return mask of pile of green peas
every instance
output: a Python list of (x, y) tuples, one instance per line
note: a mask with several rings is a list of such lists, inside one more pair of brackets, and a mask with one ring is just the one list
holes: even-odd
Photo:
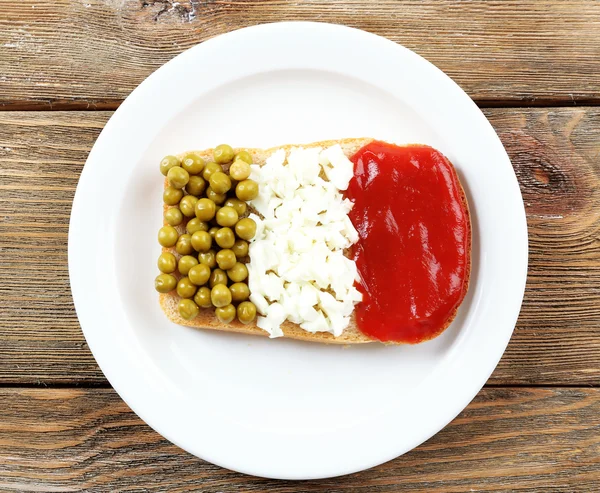
[[(160, 293), (167, 293), (175, 290), (181, 299), (178, 305), (179, 314), (186, 320), (193, 320), (199, 313), (201, 308), (214, 308), (216, 316), (222, 323), (230, 323), (236, 318), (244, 324), (252, 323), (256, 316), (256, 306), (248, 300), (250, 293), (247, 282), (248, 272), (245, 264), (248, 256), (249, 242), (256, 234), (256, 223), (248, 215), (247, 202), (258, 196), (258, 184), (250, 178), (252, 159), (250, 154), (243, 150), (235, 153), (231, 146), (224, 144), (216, 147), (213, 152), (213, 161), (207, 163), (195, 153), (188, 153), (182, 159), (169, 155), (160, 161), (160, 172), (167, 177), (168, 185), (164, 190), (163, 199), (167, 207), (164, 216), (165, 225), (158, 231), (158, 241), (165, 249), (158, 259), (158, 268), (162, 273), (155, 278), (155, 289)], [(180, 234), (177, 227), (184, 227), (186, 232)]]

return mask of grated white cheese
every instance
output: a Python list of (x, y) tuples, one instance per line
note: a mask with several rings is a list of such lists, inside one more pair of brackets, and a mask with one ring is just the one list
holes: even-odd
[[(264, 219), (250, 215), (257, 223), (257, 232), (249, 247), (250, 261), (248, 265), (250, 297), (260, 314), (256, 323), (273, 337), (283, 336), (281, 325), (286, 319), (311, 332), (329, 332), (338, 337), (348, 325), (355, 304), (362, 300), (362, 294), (353, 286), (359, 275), (354, 262), (344, 256), (343, 251), (358, 240), (358, 235), (348, 216), (354, 204), (343, 196), (342, 191), (346, 190), (353, 175), (353, 165), (338, 144), (328, 148), (294, 148), (287, 156), (285, 150), (278, 150), (267, 159), (264, 166), (252, 165), (251, 178), (259, 184), (259, 196), (250, 203)], [(319, 177), (322, 170), (327, 179)]]

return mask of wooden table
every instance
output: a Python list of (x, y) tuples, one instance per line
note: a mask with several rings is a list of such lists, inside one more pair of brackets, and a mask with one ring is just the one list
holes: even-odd
[[(600, 492), (600, 107), (600, 1), (469, 1), (315, 0), (304, 2), (266, 1), (0, 0), (0, 110), (0, 178), (0, 475), (0, 491), (195, 491), (216, 492), (267, 491), (390, 492), (403, 491)], [(415, 450), (380, 467), (343, 478), (300, 483), (274, 481), (242, 476), (196, 459), (160, 437), (131, 412), (110, 387), (86, 346), (73, 308), (67, 270), (67, 239), (70, 208), (78, 178), (91, 146), (114, 109), (150, 73), (178, 53), (210, 37), (242, 26), (284, 20), (314, 20), (347, 24), (388, 37), (426, 57), (455, 79), (480, 105), (504, 143), (519, 179), (529, 219), (530, 267), (523, 308), (511, 343), (489, 382), (472, 403), (447, 428)]]

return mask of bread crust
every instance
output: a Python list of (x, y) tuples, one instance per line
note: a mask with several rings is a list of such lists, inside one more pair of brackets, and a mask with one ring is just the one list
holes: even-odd
[[(228, 324), (224, 324), (217, 319), (214, 313), (214, 309), (200, 309), (199, 315), (192, 320), (185, 320), (179, 314), (177, 309), (179, 298), (175, 291), (159, 295), (159, 302), (162, 309), (170, 321), (180, 325), (203, 329), (233, 332), (255, 335), (268, 336), (267, 332), (257, 326), (255, 320), (252, 324), (245, 325), (236, 320)], [(332, 344), (361, 344), (375, 342), (381, 342), (362, 333), (358, 326), (353, 312), (349, 325), (340, 336), (334, 336), (329, 333), (310, 333), (299, 326), (286, 320), (282, 326), (284, 337), (299, 340)], [(341, 146), (347, 156), (351, 156), (375, 139), (369, 138), (349, 138), (345, 139), (322, 141), (304, 145), (285, 145), (265, 150), (244, 148), (251, 154), (254, 163), (263, 164), (268, 156), (279, 149), (283, 149), (287, 152), (293, 148), (300, 147), (306, 148), (321, 147), (327, 147), (337, 144)], [(466, 281), (463, 288), (462, 300), (468, 289), (471, 269), (471, 227), (469, 209), (464, 191), (459, 181), (459, 189), (468, 220), (468, 239)], [(428, 339), (431, 339), (439, 335), (452, 323), (458, 311), (457, 307), (442, 328)], [(212, 148), (200, 151), (192, 151), (206, 160), (210, 160), (212, 155)], [(178, 259), (180, 255), (172, 248), (162, 247), (162, 251), (173, 253)], [(181, 225), (176, 228), (180, 234), (184, 232), (185, 227)], [(386, 342), (386, 344), (403, 344), (396, 342)], [(164, 204), (164, 211), (170, 207)], [(165, 188), (168, 183), (165, 178)]]

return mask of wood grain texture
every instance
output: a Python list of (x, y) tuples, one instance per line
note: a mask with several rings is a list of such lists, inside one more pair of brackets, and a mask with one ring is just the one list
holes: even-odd
[[(528, 216), (530, 248), (530, 268), (524, 304), (514, 336), (490, 383), (497, 385), (600, 385), (600, 108), (556, 109), (487, 109), (486, 113), (506, 146), (520, 181)], [(72, 304), (67, 271), (67, 239), (69, 212), (77, 180), (88, 151), (110, 114), (103, 112), (61, 112), (47, 113), (12, 112), (0, 114), (0, 257), (5, 279), (0, 289), (0, 383), (97, 384), (105, 381), (83, 339)]]
[(516, 330), (504, 358), (489, 383), (501, 384), (506, 381), (524, 384), (547, 383), (600, 384), (600, 108), (572, 110), (565, 109), (541, 110), (485, 110), (486, 114), (498, 133), (510, 157), (519, 181), (527, 213), (529, 244), (529, 266), (526, 293)]
[(344, 24), (379, 34), (412, 49), (438, 66), (454, 79), (480, 104), (570, 104), (600, 102), (600, 3), (594, 0), (555, 0), (548, 2), (510, 0), (504, 1), (474, 1), (428, 0), (417, 2), (406, 0), (314, 0), (303, 2), (276, 0), (201, 1), (194, 0), (0, 0), (0, 108), (9, 109), (113, 109), (150, 73), (182, 51), (206, 39), (241, 27), (277, 21), (306, 20)]
[(600, 485), (600, 389), (486, 389), (446, 428), (423, 445), (403, 456), (373, 469), (341, 478), (303, 482), (274, 481), (241, 475), (201, 461), (169, 443), (135, 416), (111, 389), (84, 390), (0, 389), (0, 400), (4, 404), (0, 409), (0, 488), (3, 492), (36, 491), (102, 492), (106, 491), (233, 492), (254, 492), (289, 493), (301, 491), (352, 492), (396, 492), (400, 491), (442, 493), (470, 491), (572, 493), (597, 491)]
[(92, 382), (103, 381), (103, 377), (86, 345), (79, 326), (71, 298), (67, 264), (67, 238), (71, 205), (79, 176), (90, 149), (109, 116), (107, 113), (10, 113), (1, 113), (0, 122), (0, 263), (7, 279), (0, 288), (0, 382), (22, 381), (39, 382), (53, 381)]

